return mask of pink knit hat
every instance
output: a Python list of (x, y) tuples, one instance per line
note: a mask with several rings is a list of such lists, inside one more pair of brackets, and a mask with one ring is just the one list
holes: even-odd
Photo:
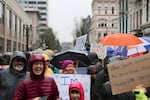
[(74, 61), (70, 60), (65, 60), (60, 62), (63, 70), (64, 69), (66, 68), (68, 64), (73, 64), (74, 66)]

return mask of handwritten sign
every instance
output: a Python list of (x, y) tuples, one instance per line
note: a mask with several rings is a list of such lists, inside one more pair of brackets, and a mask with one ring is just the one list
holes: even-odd
[(138, 85), (143, 84), (145, 87), (150, 86), (149, 81), (150, 83), (150, 54), (146, 54), (138, 57), (129, 58), (125, 60), (115, 63), (111, 64), (108, 65), (108, 69), (109, 75), (112, 91), (113, 95), (118, 94), (130, 91), (136, 87)]
[(84, 48), (87, 37), (87, 34), (84, 35), (79, 37), (77, 37), (76, 42), (76, 46), (75, 44), (74, 50), (82, 51)]
[(95, 43), (93, 44), (91, 44), (90, 51), (90, 52), (94, 52), (98, 55), (99, 59), (104, 59), (106, 56), (107, 52), (107, 48), (101, 44)]
[(90, 100), (90, 83), (91, 85), (90, 75), (72, 74), (50, 74), (49, 76), (54, 78), (59, 90), (60, 98), (61, 96), (63, 100), (69, 100), (69, 90), (68, 92), (69, 88), (69, 84), (73, 82), (81, 82), (82, 85), (84, 89), (84, 93), (85, 99), (83, 100)]

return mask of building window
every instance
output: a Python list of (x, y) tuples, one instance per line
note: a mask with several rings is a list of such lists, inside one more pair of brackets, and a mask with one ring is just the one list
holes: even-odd
[(103, 19), (99, 19), (98, 22), (98, 27), (107, 27), (107, 20), (102, 18)]
[(40, 15), (46, 15), (46, 13), (40, 13)]
[(15, 32), (17, 32), (17, 16), (15, 16)]
[(39, 24), (42, 26), (48, 26), (45, 24)]
[(102, 13), (101, 12), (101, 7), (98, 7), (98, 14)]
[(39, 10), (46, 10), (46, 7), (38, 7)]
[(105, 7), (105, 14), (107, 14), (107, 7)]
[(38, 4), (48, 4), (45, 2), (39, 1)]
[(114, 27), (114, 24), (112, 22), (112, 27)]
[(8, 29), (10, 26), (10, 13), (9, 9), (6, 9), (6, 16), (7, 20), (6, 18), (6, 22)]
[(3, 15), (3, 5), (0, 1), (0, 24), (2, 24), (2, 23), (3, 19), (2, 21)]
[(8, 40), (7, 38), (7, 52), (10, 52), (11, 50), (11, 40)]
[(29, 1), (29, 4), (36, 4), (36, 1)]
[(4, 16), (3, 18), (4, 14), (4, 6), (0, 1), (0, 34), (4, 34), (3, 30), (4, 20)]
[(43, 19), (39, 19), (42, 21), (46, 21), (46, 18), (41, 18)]
[(149, 21), (149, 0), (147, 0), (146, 11), (146, 21)]
[(114, 14), (114, 7), (112, 7), (112, 14)]

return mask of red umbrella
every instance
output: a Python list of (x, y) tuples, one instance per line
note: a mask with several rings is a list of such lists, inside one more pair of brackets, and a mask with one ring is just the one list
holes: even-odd
[(99, 43), (104, 45), (119, 46), (123, 46), (132, 45), (136, 45), (142, 43), (143, 43), (139, 38), (131, 34), (127, 34), (115, 33), (116, 34), (111, 34), (106, 36), (99, 41)]

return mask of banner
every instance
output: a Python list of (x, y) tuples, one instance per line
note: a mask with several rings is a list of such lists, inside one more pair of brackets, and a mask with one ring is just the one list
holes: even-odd
[(90, 90), (91, 82), (90, 75), (72, 74), (50, 74), (49, 76), (54, 78), (56, 83), (57, 84), (60, 96), (63, 100), (69, 100), (69, 84), (73, 82), (81, 82), (82, 85), (84, 89), (84, 93), (85, 99), (83, 100), (90, 100)]

